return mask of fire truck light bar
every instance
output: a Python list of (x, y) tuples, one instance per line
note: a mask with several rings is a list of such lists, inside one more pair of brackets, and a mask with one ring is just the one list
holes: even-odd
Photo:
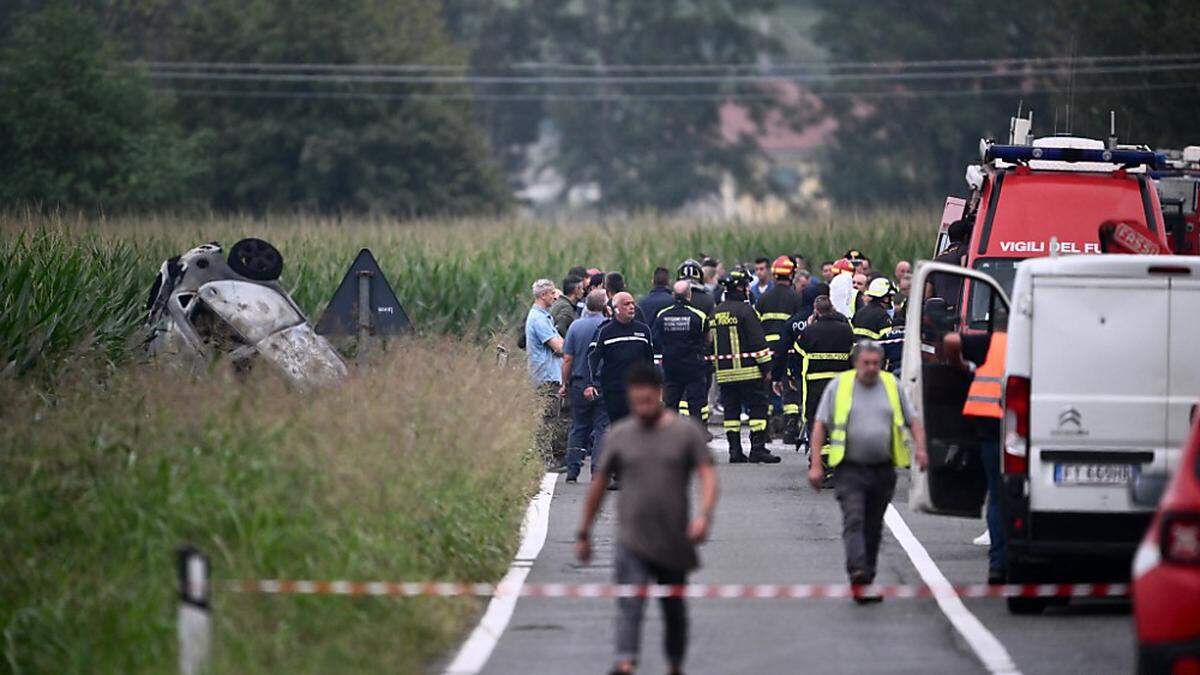
[(991, 144), (984, 150), (984, 162), (999, 160), (1006, 162), (1024, 164), (1032, 160), (1071, 162), (1091, 162), (1117, 164), (1127, 167), (1146, 166), (1153, 169), (1165, 167), (1167, 162), (1165, 154), (1148, 151), (1112, 149), (1039, 147)]

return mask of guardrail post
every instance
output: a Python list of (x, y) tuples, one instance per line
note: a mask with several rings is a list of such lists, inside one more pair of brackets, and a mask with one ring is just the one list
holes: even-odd
[(200, 675), (207, 671), (210, 660), (211, 640), (211, 609), (210, 605), (209, 560), (202, 552), (190, 546), (185, 546), (177, 550), (177, 560), (180, 585), (180, 604), (178, 614), (179, 672), (183, 675)]

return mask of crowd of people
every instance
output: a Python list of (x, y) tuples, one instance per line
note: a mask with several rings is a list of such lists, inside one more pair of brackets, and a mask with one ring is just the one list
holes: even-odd
[[(815, 490), (833, 487), (842, 512), (846, 569), (850, 582), (863, 589), (874, 582), (885, 509), (892, 499), (899, 467), (927, 464), (924, 434), (893, 374), (901, 365), (905, 307), (911, 285), (911, 264), (898, 262), (891, 277), (872, 268), (870, 258), (854, 249), (810, 272), (803, 256), (784, 255), (726, 269), (716, 260), (704, 257), (682, 261), (673, 275), (665, 266), (654, 270), (651, 290), (638, 300), (627, 290), (621, 273), (572, 268), (559, 288), (549, 279), (536, 280), (522, 341), (529, 354), (529, 371), (545, 403), (538, 443), (550, 471), (565, 471), (567, 482), (577, 482), (589, 454), (591, 482), (576, 539), (576, 553), (583, 562), (591, 557), (590, 531), (605, 492), (620, 488), (614, 568), (617, 584), (683, 584), (698, 563), (694, 547), (706, 538), (717, 497), (717, 479), (708, 445), (710, 412), (721, 414), (730, 463), (776, 464), (782, 460), (766, 447), (772, 433), (809, 455), (809, 479)], [(635, 671), (645, 598), (619, 600), (614, 673)], [(687, 611), (682, 598), (663, 598), (665, 648), (672, 672), (681, 672), (687, 639)], [(700, 479), (702, 505), (689, 521), (689, 482), (693, 473)], [(870, 603), (880, 598), (862, 590), (855, 600)], [(749, 427), (749, 451), (743, 452), (742, 425)], [(910, 454), (906, 431), (915, 441)]]
[[(911, 289), (911, 264), (899, 261), (891, 276), (872, 267), (870, 258), (853, 248), (838, 260), (827, 260), (811, 271), (804, 256), (759, 257), (751, 264), (737, 264), (727, 271), (721, 261), (704, 256), (683, 261), (674, 270), (655, 268), (648, 293), (637, 299), (627, 290), (623, 274), (580, 266), (570, 269), (559, 286), (547, 278), (533, 283), (534, 301), (526, 319), (521, 346), (527, 349), (530, 373), (545, 404), (538, 445), (552, 470), (567, 472), (567, 481), (577, 481), (587, 456), (597, 468), (607, 426), (627, 415), (624, 379), (632, 365), (641, 361), (658, 365), (664, 377), (664, 394), (668, 407), (707, 424), (713, 407), (723, 414), (723, 427), (730, 441), (730, 462), (774, 463), (780, 461), (765, 448), (771, 434), (806, 452), (820, 395), (835, 375), (850, 368), (850, 350), (857, 341), (870, 338), (884, 346), (884, 368), (895, 372), (900, 366), (905, 304)], [(750, 428), (750, 452), (743, 452), (740, 433), (743, 422)]]

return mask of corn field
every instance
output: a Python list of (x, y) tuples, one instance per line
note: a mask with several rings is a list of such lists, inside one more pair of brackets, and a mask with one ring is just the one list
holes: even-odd
[(682, 259), (706, 254), (730, 263), (786, 253), (801, 253), (814, 265), (854, 247), (864, 250), (877, 268), (889, 270), (896, 260), (927, 256), (934, 239), (937, 215), (932, 209), (853, 213), (775, 224), (713, 223), (647, 216), (616, 220), (543, 223), (504, 219), (400, 222), (390, 220), (271, 216), (266, 218), (161, 216), (117, 220), (23, 214), (0, 215), (0, 371), (10, 374), (52, 373), (70, 358), (91, 358), (117, 364), (136, 348), (147, 292), (161, 262), (198, 244), (216, 240), (228, 246), (244, 236), (258, 236), (274, 243), (285, 256), (282, 283), (315, 322), (360, 248), (371, 248), (419, 331), (490, 336), (517, 327), (530, 301), (528, 286), (540, 276), (559, 282), (571, 266), (579, 264), (624, 272), (631, 291), (645, 292), (654, 268), (660, 265), (673, 269)]

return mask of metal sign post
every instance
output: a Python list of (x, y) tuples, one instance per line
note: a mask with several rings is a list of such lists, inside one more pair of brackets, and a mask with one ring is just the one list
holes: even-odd
[(179, 672), (183, 675), (200, 675), (207, 671), (210, 659), (212, 629), (210, 604), (209, 561), (205, 555), (193, 547), (188, 546), (178, 549), (177, 555), (180, 590), (180, 604), (178, 612), (178, 642)]

